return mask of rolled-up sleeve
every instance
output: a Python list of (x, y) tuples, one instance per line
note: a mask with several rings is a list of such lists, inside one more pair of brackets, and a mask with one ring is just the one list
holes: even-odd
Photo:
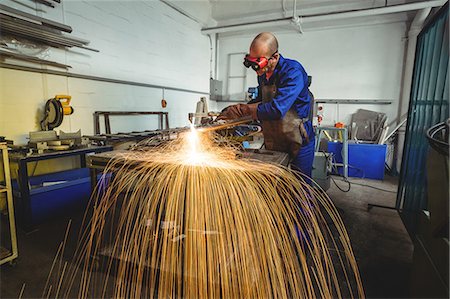
[(305, 77), (306, 75), (299, 64), (290, 66), (289, 69), (280, 74), (279, 84), (277, 84), (277, 93), (274, 99), (269, 102), (260, 104), (257, 110), (258, 120), (277, 120), (282, 119), (298, 98), (305, 85)]

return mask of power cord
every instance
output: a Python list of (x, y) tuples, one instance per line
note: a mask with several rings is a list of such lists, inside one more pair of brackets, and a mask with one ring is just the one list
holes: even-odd
[[(331, 164), (333, 169), (334, 167), (337, 175), (342, 177), (344, 182), (345, 182), (348, 184), (348, 188), (347, 189), (343, 189), (338, 185), (332, 175), (330, 177), (335, 185), (340, 191), (345, 192), (345, 193), (350, 191), (351, 187), (351, 183), (348, 180), (348, 179), (343, 176), (339, 174), (337, 167), (334, 162), (334, 158), (331, 154), (331, 161), (332, 160)], [(327, 161), (329, 160), (330, 156), (330, 154), (326, 153), (325, 151), (321, 151), (324, 155)], [(333, 173), (334, 172), (330, 173), (333, 174)]]
[(355, 183), (356, 182), (351, 182), (351, 184), (367, 187), (375, 189), (381, 191), (391, 193), (395, 193), (396, 195), (397, 191), (393, 191), (377, 187), (365, 184)]
[[(348, 184), (348, 188), (346, 189), (341, 188), (336, 182), (336, 180), (331, 176), (330, 177), (335, 185), (340, 191), (345, 192), (349, 192), (352, 184), (360, 186), (367, 187), (377, 190), (389, 193), (398, 193), (395, 191), (387, 190), (385, 189), (366, 184), (357, 183), (355, 182), (351, 182), (345, 177), (339, 173), (334, 156), (331, 156), (332, 164), (332, 170), (331, 175), (337, 175), (337, 176), (342, 177), (342, 181)], [(351, 167), (358, 170), (362, 172), (362, 178), (366, 177), (365, 176), (364, 169), (359, 168), (348, 164), (348, 167)], [(323, 151), (321, 151), (324, 155), (327, 160), (328, 160), (330, 156), (331, 155)]]
[[(345, 192), (349, 192), (351, 188), (351, 183), (343, 176), (342, 175), (343, 180), (342, 181), (346, 182), (348, 184), (348, 188), (346, 190), (341, 188), (336, 182), (334, 178), (332, 177), (334, 176), (330, 176), (330, 177), (335, 185), (340, 191)], [(339, 176), (341, 176), (340, 174)]]

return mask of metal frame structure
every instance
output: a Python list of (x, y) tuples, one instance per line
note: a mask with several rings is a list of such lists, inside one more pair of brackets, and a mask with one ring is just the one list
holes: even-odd
[(102, 115), (104, 116), (105, 128), (106, 134), (111, 134), (110, 116), (120, 116), (143, 115), (158, 115), (159, 119), (158, 130), (170, 129), (169, 128), (168, 112), (154, 111), (94, 111), (94, 130), (96, 135), (100, 134), (100, 116)]
[(331, 131), (342, 132), (343, 145), (342, 152), (342, 159), (343, 163), (335, 163), (336, 167), (337, 166), (343, 167), (343, 174), (346, 179), (348, 178), (348, 132), (347, 128), (325, 127), (317, 127), (316, 136), (315, 152), (318, 152), (323, 131)]
[(0, 193), (6, 193), (10, 233), (11, 243), (11, 251), (1, 246), (0, 255), (0, 265), (1, 265), (7, 262), (13, 263), (18, 257), (18, 251), (16, 230), (15, 221), (12, 189), (10, 173), (8, 151), (6, 143), (0, 143), (0, 149), (2, 153), (3, 167), (5, 182), (5, 186), (0, 185)]

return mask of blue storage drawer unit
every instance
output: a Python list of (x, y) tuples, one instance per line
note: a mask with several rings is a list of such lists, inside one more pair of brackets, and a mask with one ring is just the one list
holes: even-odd
[[(378, 144), (363, 144), (349, 143), (348, 146), (348, 173), (350, 177), (356, 177), (383, 180), (384, 178), (384, 167), (385, 163), (387, 146)], [(338, 142), (328, 142), (328, 152), (333, 153), (335, 162), (342, 163), (342, 143)], [(343, 172), (343, 167), (339, 166), (338, 170), (341, 175)]]

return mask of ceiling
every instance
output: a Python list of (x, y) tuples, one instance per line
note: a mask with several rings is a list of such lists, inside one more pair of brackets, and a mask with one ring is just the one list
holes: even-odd
[[(294, 0), (160, 0), (195, 20), (201, 24), (202, 28), (211, 28), (238, 24), (259, 22), (283, 18), (292, 17), (294, 8)], [(321, 15), (346, 11), (375, 8), (403, 4), (407, 4), (419, 2), (425, 2), (428, 0), (296, 0), (296, 15), (302, 16)], [(325, 29), (329, 27), (356, 26), (363, 24), (409, 21), (414, 17), (415, 11), (396, 13), (356, 18), (316, 22), (305, 24), (303, 29), (308, 30), (312, 30)], [(280, 26), (287, 29), (289, 26)], [(291, 30), (296, 29), (291, 26)]]
[[(275, 16), (280, 17), (292, 16), (294, 1), (290, 0), (211, 0), (212, 10), (212, 18), (219, 22), (227, 22), (244, 18)], [(332, 1), (328, 0), (297, 0), (297, 14), (302, 15), (336, 12), (345, 10), (377, 7), (385, 5), (385, 0), (336, 0)], [(388, 4), (395, 4), (407, 2), (408, 1), (390, 0)]]

